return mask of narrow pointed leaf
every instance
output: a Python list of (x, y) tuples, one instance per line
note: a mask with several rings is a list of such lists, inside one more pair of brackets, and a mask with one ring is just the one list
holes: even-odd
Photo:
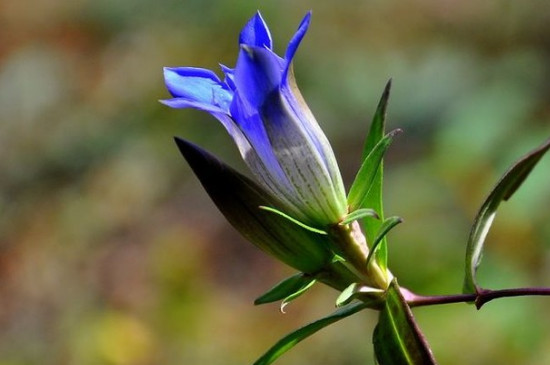
[(299, 226), (300, 227), (315, 233), (323, 235), (327, 235), (327, 232), (324, 231), (313, 227), (311, 227), (290, 216), (274, 208), (265, 206), (260, 206), (259, 208), (261, 209), (278, 215)]
[(402, 295), (395, 279), (388, 289), (384, 308), (381, 310), (378, 323), (374, 331), (373, 337), (373, 341), (376, 359), (380, 365), (424, 365), (437, 364), (430, 349), (423, 335), (418, 327), (409, 307)]
[(379, 219), (379, 217), (375, 210), (366, 208), (362, 208), (364, 209), (359, 209), (352, 212), (347, 215), (340, 223), (342, 225), (346, 225), (354, 221), (365, 218), (371, 217), (377, 219)]
[(247, 239), (264, 251), (300, 271), (307, 273), (316, 273), (332, 260), (333, 255), (329, 248), (330, 242), (327, 237), (307, 230), (276, 214), (259, 209), (260, 206), (281, 207), (281, 202), (253, 181), (233, 169), (206, 151), (195, 145), (177, 137), (176, 142), (181, 152), (218, 208), (232, 225)]
[(480, 289), (477, 283), (476, 272), (481, 260), (484, 242), (495, 216), (500, 203), (509, 199), (521, 185), (541, 158), (550, 148), (550, 138), (545, 143), (533, 150), (523, 157), (510, 167), (493, 189), (479, 210), (473, 224), (467, 244), (465, 268), (464, 293), (477, 293)]
[(362, 297), (370, 296), (372, 300), (377, 300), (384, 292), (383, 290), (375, 288), (370, 287), (359, 283), (354, 283), (350, 285), (340, 294), (336, 300), (336, 306), (341, 307), (348, 304), (353, 300)]
[(387, 106), (389, 99), (392, 83), (391, 78), (386, 84), (383, 93), (381, 97), (374, 115), (371, 124), (365, 143), (362, 155), (362, 160), (364, 160), (372, 150), (375, 146), (383, 137), (385, 133), (385, 122)]
[(384, 240), (387, 234), (397, 225), (403, 222), (403, 220), (401, 217), (393, 216), (388, 218), (382, 223), (372, 244), (372, 246), (366, 261), (367, 265), (368, 265), (374, 254), (375, 255), (380, 245)]
[(383, 157), (395, 135), (401, 132), (401, 130), (396, 129), (385, 136), (378, 142), (364, 160), (350, 189), (348, 200), (349, 209), (352, 211), (363, 208), (373, 208), (363, 204), (368, 193), (372, 186), (378, 171), (380, 169)]
[(366, 304), (362, 303), (354, 303), (340, 308), (328, 316), (311, 323), (289, 334), (280, 340), (258, 360), (253, 365), (266, 365), (271, 364), (284, 353), (306, 338), (312, 335), (318, 331), (338, 321), (354, 314), (366, 308)]
[(294, 292), (287, 296), (282, 302), (280, 306), (280, 311), (285, 314), (285, 307), (291, 302), (299, 297), (312, 287), (316, 282), (316, 280), (313, 280), (308, 283)]
[[(390, 94), (392, 82), (390, 78), (386, 85), (374, 115), (364, 147), (362, 156), (363, 161), (385, 135), (385, 123), (387, 106)], [(384, 217), (384, 213), (382, 200), (383, 166), (383, 161), (379, 167), (375, 177), (369, 190), (361, 205), (368, 208), (374, 209), (379, 215), (382, 220)], [(377, 220), (367, 219), (363, 221), (363, 225), (368, 242), (372, 242), (382, 222)], [(387, 269), (387, 248), (386, 241), (384, 238), (376, 254), (376, 258), (382, 269)]]
[(282, 300), (288, 297), (298, 291), (306, 287), (311, 283), (315, 281), (315, 279), (313, 276), (304, 274), (303, 273), (299, 273), (285, 279), (277, 284), (272, 288), (268, 291), (256, 299), (254, 302), (255, 305), (270, 303)]

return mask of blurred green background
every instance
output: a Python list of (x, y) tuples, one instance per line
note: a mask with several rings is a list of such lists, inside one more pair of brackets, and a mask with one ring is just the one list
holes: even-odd
[[(276, 304), (254, 308), (253, 299), (292, 271), (266, 256), (238, 236), (217, 211), (173, 145), (172, 135), (181, 135), (218, 154), (234, 166), (244, 167), (232, 142), (218, 123), (206, 113), (168, 109), (156, 101), (169, 96), (163, 85), (162, 66), (190, 65), (218, 69), (218, 62), (235, 65), (238, 31), (258, 7), (272, 30), (276, 48), (281, 54), (306, 10), (313, 9), (313, 23), (295, 59), (295, 70), (302, 92), (332, 142), (347, 184), (353, 180), (367, 127), (386, 80), (393, 76), (394, 84), (388, 115), (389, 128), (405, 129), (393, 144), (386, 163), (386, 214), (403, 216), (406, 222), (390, 234), (390, 266), (403, 285), (423, 294), (457, 293), (461, 290), (465, 244), (474, 213), (496, 180), (514, 160), (550, 136), (550, 4), (547, 0), (501, 1), (406, 0), (402, 1), (232, 1), (120, 0), (32, 1), (2, 0), (0, 10), (0, 365), (47, 364), (134, 365), (159, 364), (250, 364), (286, 332), (332, 311), (337, 292), (318, 286), (281, 314)], [(441, 364), (550, 364), (550, 298), (516, 298), (488, 303), (480, 312), (464, 304), (414, 310)], [(479, 279), (484, 287), (550, 286), (550, 159), (546, 157), (512, 201), (503, 205), (490, 236)], [(371, 335), (377, 313), (365, 311), (317, 334), (280, 359), (279, 364), (369, 364), (372, 358)]]

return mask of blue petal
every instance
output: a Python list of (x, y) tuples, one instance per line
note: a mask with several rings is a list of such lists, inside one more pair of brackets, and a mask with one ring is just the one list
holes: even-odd
[[(262, 162), (264, 167), (280, 185), (287, 185), (288, 181), (276, 158), (262, 120), (256, 108), (252, 107), (236, 93), (231, 108), (231, 114), (237, 122), (239, 128), (246, 137), (248, 141)], [(271, 181), (264, 181), (266, 184), (271, 185)], [(254, 171), (261, 175), (265, 175), (258, 171)]]
[(249, 103), (253, 107), (259, 108), (267, 96), (280, 85), (282, 72), (285, 66), (284, 61), (270, 50), (263, 48), (245, 46), (241, 46), (236, 68), (235, 67), (234, 81), (236, 86), (240, 93), (241, 97)]
[(283, 75), (283, 80), (286, 80), (288, 72), (290, 66), (294, 56), (300, 44), (308, 29), (310, 23), (311, 17), (311, 10), (305, 16), (301, 22), (296, 32), (291, 40), (288, 45), (285, 55), (286, 64), (285, 69)]
[(260, 47), (265, 47), (272, 50), (272, 41), (270, 33), (268, 28), (265, 22), (258, 11), (248, 22), (243, 28), (240, 34), (239, 39), (239, 44), (244, 45)]
[(177, 98), (181, 98), (206, 105), (211, 105), (227, 111), (232, 98), (232, 92), (226, 84), (222, 83), (215, 73), (209, 70), (199, 68), (185, 67), (171, 68), (165, 67), (164, 72), (165, 82), (168, 89), (173, 96)]
[(200, 110), (208, 112), (212, 114), (217, 113), (223, 113), (227, 114), (227, 111), (212, 104), (208, 103), (204, 103), (197, 101), (192, 100), (185, 98), (181, 98), (177, 97), (179, 98), (174, 98), (170, 99), (160, 100), (161, 103), (168, 106), (172, 108), (191, 108)]
[(227, 84), (232, 91), (236, 90), (236, 87), (234, 81), (234, 69), (228, 67), (222, 64), (220, 64), (220, 66), (225, 76), (224, 82)]

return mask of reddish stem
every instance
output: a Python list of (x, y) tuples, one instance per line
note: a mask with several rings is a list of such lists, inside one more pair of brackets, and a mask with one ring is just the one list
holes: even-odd
[(493, 290), (487, 289), (480, 289), (477, 294), (461, 294), (447, 295), (425, 296), (416, 294), (405, 288), (401, 288), (401, 291), (405, 299), (410, 307), (416, 307), (434, 305), (468, 302), (474, 302), (478, 310), (486, 303), (494, 299), (507, 297), (528, 296), (550, 296), (550, 288), (543, 287), (545, 288), (520, 288)]

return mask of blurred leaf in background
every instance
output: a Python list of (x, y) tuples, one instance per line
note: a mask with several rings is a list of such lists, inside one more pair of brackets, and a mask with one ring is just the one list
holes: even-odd
[[(252, 362), (284, 333), (331, 312), (337, 292), (314, 287), (306, 300), (292, 305), (282, 319), (277, 306), (253, 307), (253, 299), (291, 272), (245, 244), (222, 218), (178, 155), (171, 136), (184, 135), (239, 167), (238, 155), (222, 128), (208, 116), (198, 112), (174, 113), (156, 101), (168, 97), (162, 81), (162, 66), (190, 64), (215, 70), (218, 61), (231, 65), (237, 53), (236, 37), (243, 22), (259, 8), (272, 28), (276, 51), (281, 52), (304, 13), (313, 8), (313, 24), (295, 61), (295, 73), (305, 98), (331, 141), (349, 187), (359, 163), (363, 136), (387, 78), (394, 77), (393, 93), (387, 129), (402, 128), (405, 132), (393, 145), (386, 162), (385, 213), (406, 219), (392, 237), (389, 263), (400, 284), (421, 293), (437, 294), (461, 291), (464, 246), (474, 214), (494, 181), (510, 163), (550, 135), (550, 3), (541, 0), (480, 2), (427, 0), (323, 2), (287, 0), (259, 5), (244, 1), (34, 1), (32, 7), (17, 0), (5, 0), (0, 3), (0, 288), (0, 364), (240, 364)], [(545, 299), (523, 298), (491, 303), (478, 312), (466, 305), (416, 309), (415, 314), (441, 364), (515, 363), (542, 364), (550, 362), (550, 313)], [(487, 240), (484, 263), (478, 279), (489, 287), (550, 285), (550, 228), (548, 220), (550, 160), (544, 158), (514, 199), (503, 207)], [(278, 361), (282, 364), (307, 363), (352, 364), (372, 357), (370, 341), (376, 315), (367, 311), (327, 329)], [(424, 257), (420, 266), (408, 258)], [(333, 353), (319, 352), (318, 348), (334, 348)]]

